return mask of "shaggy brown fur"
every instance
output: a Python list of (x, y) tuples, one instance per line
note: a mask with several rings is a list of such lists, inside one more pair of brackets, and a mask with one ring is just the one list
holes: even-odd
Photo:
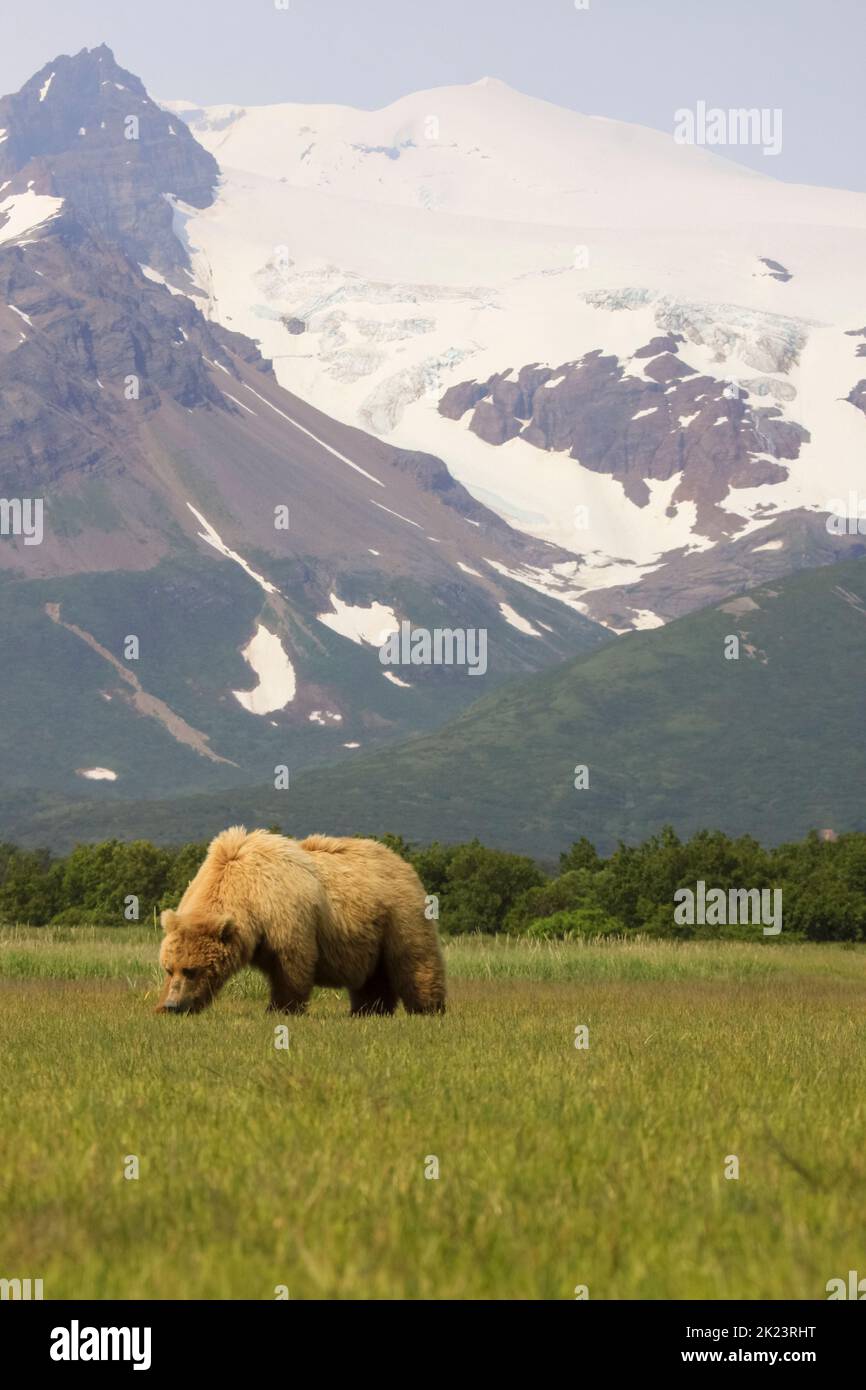
[(301, 842), (263, 831), (233, 827), (216, 836), (200, 869), (187, 888), (176, 912), (166, 910), (161, 919), (165, 934), (159, 957), (167, 976), (157, 1012), (196, 1012), (206, 1007), (228, 979), (246, 964), (260, 969), (271, 982), (271, 1010), (302, 1013), (314, 986), (345, 987), (350, 993), (352, 1014), (393, 1014), (399, 999), (412, 1014), (445, 1011), (444, 967), (435, 924), (425, 918), (425, 891), (413, 867), (377, 841), (313, 835)]

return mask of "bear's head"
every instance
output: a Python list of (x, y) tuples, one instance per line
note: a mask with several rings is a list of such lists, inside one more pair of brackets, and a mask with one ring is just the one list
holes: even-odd
[(239, 941), (236, 929), (230, 918), (219, 914), (182, 913), (166, 910), (161, 914), (161, 923), (165, 933), (160, 952), (160, 963), (165, 972), (165, 983), (156, 1012), (182, 1014), (199, 1012), (208, 1006), (239, 964)]

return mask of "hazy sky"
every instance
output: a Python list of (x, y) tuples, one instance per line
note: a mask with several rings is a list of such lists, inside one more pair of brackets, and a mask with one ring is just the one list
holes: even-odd
[(675, 109), (696, 106), (782, 108), (782, 153), (772, 158), (749, 146), (715, 150), (785, 180), (866, 189), (864, 147), (866, 0), (589, 0), (589, 9), (578, 9), (575, 0), (2, 0), (0, 11), (0, 92), (13, 91), (56, 54), (108, 42), (121, 64), (139, 75), (154, 96), (210, 103), (332, 102), (375, 108), (415, 90), (496, 76), (525, 92), (591, 114), (603, 115), (671, 131)]

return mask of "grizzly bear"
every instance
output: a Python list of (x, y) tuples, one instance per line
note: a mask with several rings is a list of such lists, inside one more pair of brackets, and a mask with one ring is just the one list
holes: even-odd
[(247, 964), (264, 972), (271, 986), (270, 1010), (288, 1013), (302, 1013), (315, 986), (349, 989), (352, 1014), (393, 1014), (399, 999), (409, 1013), (442, 1013), (445, 1006), (444, 966), (435, 924), (425, 916), (425, 891), (413, 867), (376, 840), (311, 835), (301, 842), (261, 830), (234, 827), (221, 832), (210, 844), (205, 860), (189, 884), (176, 911), (164, 910), (161, 919), (165, 934), (159, 958), (167, 976), (157, 1013), (194, 1013), (206, 1008), (229, 978)]

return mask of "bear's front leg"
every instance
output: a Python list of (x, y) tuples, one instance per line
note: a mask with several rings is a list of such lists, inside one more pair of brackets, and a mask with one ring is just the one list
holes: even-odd
[(251, 964), (262, 971), (270, 982), (271, 996), (268, 1008), (271, 1012), (299, 1014), (305, 1012), (312, 990), (313, 984), (312, 977), (308, 981), (296, 978), (294, 974), (290, 975), (277, 953), (262, 942), (254, 953)]

